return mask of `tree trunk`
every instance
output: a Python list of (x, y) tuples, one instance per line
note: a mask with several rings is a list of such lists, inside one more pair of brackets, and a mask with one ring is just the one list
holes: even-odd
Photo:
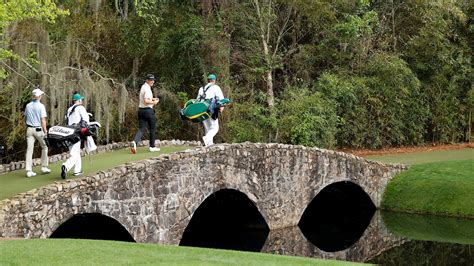
[(391, 3), (391, 12), (392, 26), (393, 44), (393, 51), (396, 51), (397, 47), (397, 41), (395, 29), (395, 12), (394, 1), (392, 0)]
[(139, 59), (140, 58), (136, 57), (133, 59), (132, 72), (132, 82), (134, 90), (136, 87), (137, 89), (137, 76), (139, 65)]
[(267, 102), (270, 109), (273, 109), (274, 105), (274, 99), (273, 80), (273, 72), (270, 70), (269, 69), (266, 73), (267, 98)]
[[(269, 21), (265, 23), (261, 13), (259, 4), (258, 0), (254, 0), (255, 11), (257, 12), (257, 16), (259, 20), (260, 35), (260, 39), (261, 39), (264, 57), (265, 62), (268, 69), (265, 74), (265, 79), (267, 91), (267, 103), (271, 111), (273, 109), (274, 105), (273, 79), (273, 72), (271, 55), (269, 50), (268, 43), (270, 33), (269, 28), (271, 22)], [(268, 24), (267, 26), (264, 24)]]
[(129, 2), (128, 0), (124, 0), (123, 15), (123, 19), (126, 20), (128, 19)]

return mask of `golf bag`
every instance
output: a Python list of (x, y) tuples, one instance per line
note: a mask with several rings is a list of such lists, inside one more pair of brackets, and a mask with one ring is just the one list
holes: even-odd
[(211, 117), (214, 119), (218, 119), (219, 109), (220, 107), (225, 105), (231, 102), (231, 99), (225, 98), (220, 100), (214, 99), (208, 99), (202, 100), (196, 99), (192, 99), (186, 102), (184, 108), (180, 110), (180, 115), (183, 120), (187, 120), (192, 122), (197, 123), (201, 122)]
[(53, 147), (60, 148), (62, 147), (67, 148), (72, 145), (79, 141), (84, 140), (89, 136), (93, 136), (101, 126), (99, 122), (92, 122), (88, 123), (82, 120), (80, 123), (69, 126), (54, 126), (49, 129), (46, 140), (48, 146)]
[(63, 148), (61, 147), (67, 148), (81, 140), (80, 132), (81, 128), (74, 126), (54, 126), (49, 128), (46, 139), (45, 139), (48, 146), (50, 147)]
[[(48, 131), (47, 136), (45, 140), (48, 146), (52, 147), (61, 148), (68, 148), (79, 141), (84, 140), (89, 136), (93, 136), (97, 130), (101, 126), (99, 122), (91, 122), (87, 123), (86, 121), (81, 119), (79, 123), (73, 124), (69, 126), (62, 126), (60, 125), (51, 127)], [(68, 120), (70, 115), (75, 111), (76, 106), (74, 106), (70, 112), (65, 116), (65, 120), (64, 124), (68, 125)]]

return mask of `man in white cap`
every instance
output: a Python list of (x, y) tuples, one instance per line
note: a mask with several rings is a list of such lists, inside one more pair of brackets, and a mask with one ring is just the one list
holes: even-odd
[[(216, 75), (212, 74), (207, 76), (208, 84), (205, 86), (200, 88), (198, 94), (197, 99), (213, 99), (220, 100), (224, 98), (221, 88), (216, 84)], [(209, 118), (202, 122), (205, 130), (205, 134), (203, 137), (203, 141), (205, 146), (209, 146), (214, 144), (213, 140), (214, 136), (218, 133), (219, 127), (218, 118), (214, 119), (215, 118)], [(221, 112), (225, 107), (220, 107)]]
[(26, 133), (27, 144), (26, 161), (26, 176), (29, 177), (36, 176), (36, 173), (32, 171), (32, 159), (34, 147), (35, 140), (38, 140), (42, 149), (41, 158), (41, 171), (44, 173), (50, 173), (51, 171), (48, 167), (48, 148), (45, 142), (44, 138), (47, 131), (46, 122), (46, 110), (44, 105), (40, 101), (44, 93), (41, 89), (37, 88), (32, 91), (32, 101), (29, 103), (27, 105), (24, 113), (26, 118), (26, 124), (27, 128)]
[[(82, 161), (80, 152), (81, 150), (81, 141), (78, 142), (69, 147), (70, 152), (70, 156), (67, 161), (62, 164), (61, 169), (61, 175), (62, 179), (65, 179), (68, 171), (74, 167), (73, 176), (79, 176), (83, 174), (82, 167)], [(83, 98), (79, 93), (75, 93), (72, 98), (74, 104), (68, 109), (66, 114), (67, 122), (69, 126), (80, 123), (82, 120), (89, 124), (89, 117), (88, 113), (86, 109), (83, 105)]]

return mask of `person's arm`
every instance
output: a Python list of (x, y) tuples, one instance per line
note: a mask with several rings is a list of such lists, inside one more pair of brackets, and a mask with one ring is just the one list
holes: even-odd
[(46, 120), (46, 117), (43, 117), (41, 120), (41, 126), (43, 130), (43, 131), (46, 135), (47, 131)]
[(222, 91), (220, 87), (221, 86), (216, 85), (215, 88), (216, 86), (215, 90), (216, 89), (215, 93), (217, 98), (220, 100), (220, 99), (224, 99), (224, 96)]
[(145, 91), (144, 98), (144, 102), (145, 104), (149, 104), (156, 105), (159, 101), (159, 99), (157, 98), (153, 98), (153, 94), (150, 87)]
[(81, 107), (77, 107), (76, 111), (78, 109), (81, 119), (88, 123), (89, 123), (90, 119), (89, 121), (89, 116), (87, 112), (85, 107), (83, 106), (79, 106)]
[(41, 126), (42, 128), (44, 133), (46, 134), (47, 132), (46, 117), (47, 117), (46, 113), (46, 109), (45, 109), (44, 105), (42, 105), (41, 112)]
[[(222, 91), (220, 87), (221, 86), (217, 86), (216, 84), (216, 97), (219, 99), (217, 100), (224, 99), (224, 96)], [(224, 106), (222, 106), (218, 109), (222, 112), (224, 110)]]
[(196, 98), (196, 99), (200, 99), (201, 95), (203, 95), (203, 87), (201, 87), (198, 92), (198, 94)]
[(147, 104), (151, 104), (156, 105), (159, 101), (159, 99), (157, 98), (149, 98), (145, 97), (144, 99), (144, 103)]

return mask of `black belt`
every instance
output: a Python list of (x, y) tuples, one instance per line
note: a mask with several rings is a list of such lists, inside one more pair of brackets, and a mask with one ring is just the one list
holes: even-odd
[(32, 126), (27, 124), (26, 126), (32, 128), (40, 128), (42, 127)]

